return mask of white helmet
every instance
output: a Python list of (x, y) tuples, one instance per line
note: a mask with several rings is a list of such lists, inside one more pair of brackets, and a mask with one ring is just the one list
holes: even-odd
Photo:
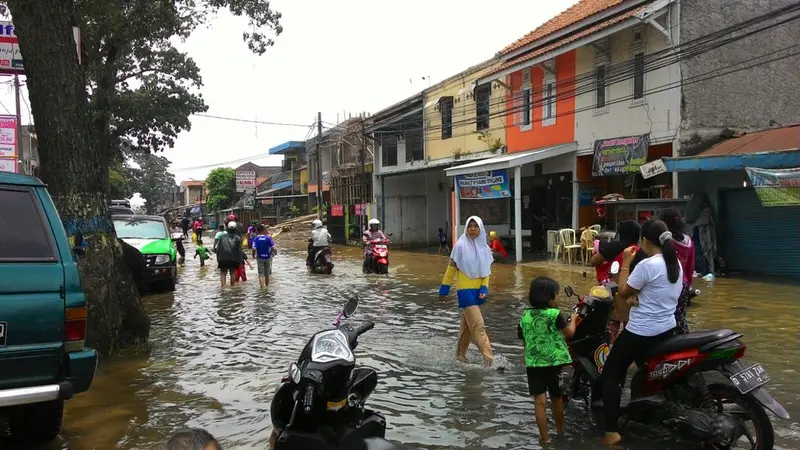
[(312, 228), (315, 229), (321, 228), (323, 225), (322, 221), (318, 219), (315, 219), (312, 223)]
[(237, 227), (237, 223), (234, 221), (230, 221), (227, 226), (229, 230), (230, 229), (235, 230)]
[(374, 219), (369, 220), (368, 224), (370, 227), (374, 225), (379, 227), (380, 226), (380, 222), (378, 219)]

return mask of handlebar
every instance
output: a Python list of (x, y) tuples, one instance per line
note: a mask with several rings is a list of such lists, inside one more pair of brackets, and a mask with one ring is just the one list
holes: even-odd
[(304, 411), (306, 415), (310, 414), (312, 410), (313, 404), (314, 388), (313, 384), (309, 383), (306, 387), (304, 399), (303, 404), (304, 402)]
[(356, 335), (359, 336), (364, 333), (374, 328), (375, 324), (373, 322), (369, 321), (360, 326), (356, 331)]

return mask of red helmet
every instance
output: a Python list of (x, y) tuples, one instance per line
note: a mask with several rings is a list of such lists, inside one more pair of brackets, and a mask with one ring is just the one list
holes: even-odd
[(227, 217), (228, 221), (234, 221), (236, 220), (236, 216), (233, 214), (231, 214)]

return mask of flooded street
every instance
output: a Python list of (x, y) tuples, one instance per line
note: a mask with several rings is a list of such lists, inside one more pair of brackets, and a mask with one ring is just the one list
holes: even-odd
[[(516, 336), (516, 327), (531, 277), (546, 274), (582, 293), (591, 285), (592, 273), (586, 278), (577, 270), (544, 270), (525, 267), (495, 266), (489, 301), (483, 311), (495, 351), (510, 361), (505, 374), (483, 371), (476, 348), (469, 350), (473, 365), (456, 364), (453, 354), (459, 324), (455, 298), (441, 303), (437, 292), (446, 259), (430, 255), (394, 252), (390, 277), (362, 276), (360, 269), (360, 251), (354, 248), (335, 248), (336, 267), (332, 277), (306, 274), (303, 250), (284, 249), (275, 261), (272, 282), (267, 291), (260, 291), (254, 267), (246, 283), (221, 291), (215, 261), (203, 269), (191, 257), (181, 270), (176, 293), (148, 296), (143, 300), (152, 320), (150, 353), (101, 365), (91, 391), (68, 402), (61, 439), (51, 449), (158, 449), (172, 432), (185, 426), (206, 428), (220, 440), (225, 449), (266, 449), (270, 431), (269, 404), (273, 390), (312, 332), (328, 327), (349, 294), (356, 293), (363, 299), (353, 322), (373, 320), (377, 327), (362, 337), (356, 353), (360, 363), (378, 369), (380, 382), (368, 405), (386, 415), (389, 427), (386, 438), (418, 447), (433, 449), (456, 448), (538, 448), (532, 401), (527, 395), (521, 343)], [(793, 416), (792, 422), (774, 419), (777, 449), (800, 449), (800, 341), (798, 337), (798, 287), (720, 278), (712, 284), (698, 279), (696, 286), (704, 292), (688, 312), (693, 329), (731, 328), (744, 333), (748, 349), (746, 362), (761, 362), (773, 379), (768, 388)], [(560, 449), (599, 449), (600, 430), (582, 406), (572, 402), (567, 410), (567, 438), (549, 447)], [(684, 449), (672, 439), (631, 424), (625, 431), (625, 449)], [(188, 246), (186, 255), (194, 255), (193, 246)]]

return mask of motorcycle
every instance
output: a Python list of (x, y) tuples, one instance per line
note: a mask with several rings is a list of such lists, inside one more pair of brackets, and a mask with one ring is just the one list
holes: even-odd
[(342, 450), (371, 449), (399, 450), (403, 448), (385, 440), (386, 420), (382, 414), (365, 408), (365, 403), (377, 385), (378, 379), (376, 371), (370, 368), (356, 367), (356, 359), (353, 352), (357, 346), (359, 336), (375, 327), (373, 322), (368, 322), (356, 327), (341, 322), (353, 315), (358, 307), (358, 297), (352, 297), (333, 322), (333, 328), (315, 333), (304, 347), (297, 362), (290, 365), (287, 376), (283, 378), (272, 400), (270, 414), (274, 429), (270, 441), (272, 450), (304, 450), (331, 449)]
[[(622, 426), (632, 421), (648, 424), (661, 424), (681, 438), (704, 444), (708, 448), (729, 448), (743, 437), (748, 440), (753, 450), (771, 450), (774, 443), (774, 430), (766, 410), (783, 419), (790, 419), (787, 412), (769, 393), (764, 386), (771, 379), (760, 363), (745, 367), (740, 360), (745, 355), (746, 345), (740, 341), (743, 334), (726, 329), (675, 335), (652, 347), (643, 362), (637, 362), (638, 367), (630, 386), (630, 402), (621, 404)], [(599, 381), (610, 347), (605, 331), (617, 292), (617, 285), (610, 281), (600, 286), (593, 287), (588, 294), (579, 299), (574, 309), (578, 314), (575, 336), (568, 342), (573, 361), (571, 377), (566, 377), (566, 399), (581, 400), (595, 409), (602, 409), (602, 395)], [(706, 382), (704, 372), (718, 372), (730, 382)], [(722, 412), (724, 400), (736, 405), (731, 412)], [(744, 427), (747, 420), (753, 423), (756, 436)], [(568, 285), (564, 291), (569, 298), (577, 296)], [(613, 275), (619, 272), (619, 262), (614, 262), (611, 269)]]
[[(388, 245), (390, 241), (387, 237), (386, 239), (374, 239), (367, 244), (370, 248), (368, 251), (371, 256), (371, 262), (365, 266), (363, 272), (365, 273), (388, 274), (389, 260), (388, 258), (389, 254)], [(390, 234), (386, 236), (392, 236)]]
[[(324, 247), (316, 252), (313, 258), (313, 262), (310, 270), (315, 273), (322, 274), (331, 274), (334, 266), (332, 262), (332, 251), (330, 247)], [(309, 238), (309, 245), (311, 245), (312, 240)]]

